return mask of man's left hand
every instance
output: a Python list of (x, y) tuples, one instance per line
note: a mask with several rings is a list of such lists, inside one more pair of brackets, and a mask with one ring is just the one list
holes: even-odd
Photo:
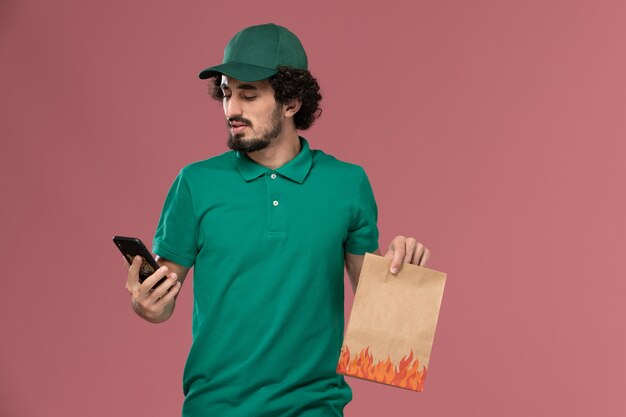
[(430, 256), (430, 251), (422, 244), (412, 237), (396, 236), (391, 242), (387, 251), (384, 256), (392, 260), (390, 268), (391, 273), (396, 274), (398, 273), (403, 263), (409, 263), (421, 266), (425, 266)]

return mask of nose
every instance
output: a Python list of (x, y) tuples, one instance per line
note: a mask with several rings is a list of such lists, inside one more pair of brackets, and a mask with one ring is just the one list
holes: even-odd
[(226, 117), (228, 118), (237, 116), (241, 116), (241, 107), (239, 102), (236, 97), (231, 96), (230, 98), (223, 100), (224, 112)]

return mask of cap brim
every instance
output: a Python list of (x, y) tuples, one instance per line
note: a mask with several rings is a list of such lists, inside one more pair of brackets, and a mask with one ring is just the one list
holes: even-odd
[(230, 62), (204, 69), (198, 75), (200, 79), (206, 79), (217, 76), (226, 75), (241, 81), (252, 82), (266, 79), (277, 73), (277, 70), (269, 68), (261, 67), (242, 63)]

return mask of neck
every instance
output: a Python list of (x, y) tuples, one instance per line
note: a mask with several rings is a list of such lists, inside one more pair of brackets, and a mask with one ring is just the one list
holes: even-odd
[(258, 151), (247, 153), (248, 157), (257, 163), (271, 169), (277, 169), (293, 159), (300, 151), (301, 147), (298, 135), (295, 129), (289, 131), (285, 131), (279, 138), (268, 146), (268, 147)]

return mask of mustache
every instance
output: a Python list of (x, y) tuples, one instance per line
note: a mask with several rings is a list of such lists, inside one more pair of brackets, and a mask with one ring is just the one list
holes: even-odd
[(231, 117), (227, 118), (227, 125), (229, 125), (233, 123), (234, 122), (236, 122), (244, 124), (248, 126), (250, 126), (252, 125), (251, 121), (242, 117), (238, 116), (233, 116), (235, 117)]

